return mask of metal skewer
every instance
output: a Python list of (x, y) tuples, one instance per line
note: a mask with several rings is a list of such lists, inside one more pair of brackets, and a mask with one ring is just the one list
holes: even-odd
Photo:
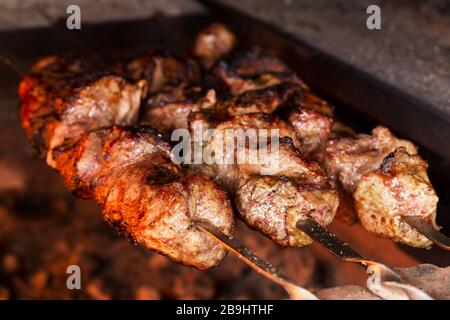
[(60, 17), (53, 17), (50, 15), (42, 4), (37, 4), (36, 8), (43, 19), (45, 19), (53, 29), (57, 32), (59, 32), (62, 37), (70, 37), (71, 41), (79, 47), (86, 51), (92, 56), (99, 59), (95, 62), (101, 67), (104, 68), (108, 68), (109, 64), (107, 63), (111, 61), (110, 57), (104, 52), (100, 53), (99, 49), (95, 49), (90, 45), (84, 39), (76, 37), (72, 31), (68, 30)]
[(241, 260), (253, 269), (270, 280), (282, 286), (293, 300), (319, 300), (316, 296), (307, 290), (295, 284), (269, 263), (255, 255), (251, 250), (241, 245), (241, 244), (231, 237), (226, 235), (210, 224), (200, 221), (194, 221), (193, 225), (204, 232), (205, 232), (213, 239), (225, 247), (229, 251), (236, 255)]
[(25, 69), (21, 63), (17, 60), (11, 52), (4, 47), (0, 47), (2, 52), (0, 52), (0, 61), (1, 61), (13, 71), (18, 75), (21, 77), (25, 74)]
[(371, 260), (365, 259), (347, 243), (343, 241), (314, 220), (310, 218), (297, 220), (296, 227), (324, 247), (332, 254), (336, 257), (344, 261), (352, 263), (356, 263), (366, 268), (367, 272), (370, 276), (367, 281), (367, 286), (370, 291), (384, 299), (391, 300), (403, 299), (418, 300), (433, 300), (430, 296), (418, 288), (404, 282), (400, 275), (385, 265)]
[(416, 216), (404, 216), (400, 219), (406, 223), (417, 230), (420, 233), (430, 240), (435, 244), (443, 249), (450, 250), (450, 238), (449, 238), (418, 217)]

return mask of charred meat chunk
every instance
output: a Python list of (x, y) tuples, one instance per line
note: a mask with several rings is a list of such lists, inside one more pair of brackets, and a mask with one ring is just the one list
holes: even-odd
[(208, 177), (198, 174), (183, 176), (181, 169), (170, 160), (170, 146), (164, 142), (154, 130), (148, 127), (134, 128), (113, 127), (94, 131), (86, 135), (77, 143), (70, 147), (62, 148), (55, 151), (55, 158), (59, 166), (59, 171), (64, 178), (69, 189), (84, 197), (94, 197), (98, 203), (102, 205), (106, 220), (139, 244), (163, 254), (178, 262), (201, 269), (205, 269), (219, 264), (227, 251), (201, 231), (191, 226), (192, 219), (202, 220), (213, 225), (226, 234), (230, 234), (233, 226), (233, 218), (231, 206), (224, 191)]
[(207, 69), (211, 68), (215, 63), (233, 50), (236, 44), (236, 39), (234, 35), (224, 24), (214, 23), (199, 32), (195, 40), (193, 51), (194, 56), (200, 60), (204, 68)]
[[(77, 69), (63, 59), (49, 59), (39, 62), (21, 82), (20, 90), (22, 122), (31, 139), (39, 141), (42, 154), (47, 156), (47, 163), (60, 173), (71, 191), (84, 198), (94, 198), (103, 208), (104, 218), (135, 241), (178, 262), (204, 270), (220, 263), (226, 253), (225, 249), (199, 230), (191, 226), (192, 219), (208, 222), (227, 234), (231, 233), (233, 222), (231, 206), (224, 191), (207, 176), (199, 174), (185, 176), (170, 158), (170, 146), (162, 140), (158, 133), (149, 127), (130, 127), (116, 126), (136, 123), (140, 102), (145, 93), (146, 81), (141, 79), (135, 84), (113, 74), (78, 74)], [(66, 70), (63, 81), (46, 70)], [(65, 63), (60, 66), (47, 65), (61, 62)]]
[(405, 244), (416, 247), (430, 247), (432, 242), (412, 227), (400, 220), (402, 216), (418, 216), (432, 226), (437, 229), (436, 214), (438, 198), (429, 180), (427, 173), (427, 163), (416, 154), (410, 154), (405, 147), (399, 147), (393, 152), (386, 156), (377, 170), (363, 176), (357, 185), (354, 194), (354, 200), (360, 221), (366, 230), (378, 236), (386, 237)]

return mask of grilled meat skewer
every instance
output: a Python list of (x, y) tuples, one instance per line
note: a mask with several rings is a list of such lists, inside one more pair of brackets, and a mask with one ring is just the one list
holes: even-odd
[(128, 127), (124, 128), (114, 127), (90, 132), (72, 146), (64, 146), (53, 151), (59, 170), (70, 189), (83, 194), (90, 193), (102, 206), (106, 220), (140, 244), (166, 255), (175, 261), (201, 269), (205, 269), (219, 264), (225, 255), (224, 248), (212, 240), (204, 233), (191, 226), (191, 219), (201, 220), (215, 226), (225, 234), (230, 234), (233, 226), (232, 210), (225, 192), (209, 178), (200, 174), (184, 176), (179, 168), (170, 160), (170, 146), (162, 141), (153, 129), (146, 127), (134, 128)]
[(211, 68), (217, 61), (231, 52), (236, 45), (236, 36), (222, 24), (214, 23), (200, 31), (195, 40), (193, 48), (193, 54), (201, 63), (204, 68), (207, 69)]
[(183, 176), (180, 168), (170, 160), (170, 146), (164, 142), (153, 129), (122, 127), (135, 123), (142, 97), (145, 93), (146, 81), (142, 80), (134, 84), (114, 74), (80, 74), (79, 62), (71, 62), (65, 58), (53, 57), (41, 60), (33, 67), (32, 72), (22, 79), (19, 90), (21, 106), (21, 118), (28, 135), (49, 165), (60, 172), (70, 190), (84, 198), (94, 198), (103, 207), (105, 218), (135, 241), (163, 254), (178, 262), (201, 269), (205, 269), (219, 264), (226, 252), (224, 248), (201, 231), (191, 226), (191, 219), (202, 220), (214, 226), (226, 234), (230, 234), (233, 226), (232, 209), (224, 191), (208, 177), (200, 174)]
[(108, 72), (101, 72), (87, 73), (86, 63), (79, 60), (66, 57), (51, 56), (39, 60), (33, 67), (31, 73), (22, 78), (19, 88), (21, 121), (29, 138), (33, 140), (34, 146), (42, 157), (46, 159), (48, 165), (55, 168), (51, 151), (56, 147), (89, 131), (114, 125), (129, 125), (137, 121), (140, 102), (146, 91), (146, 84), (143, 80), (133, 84), (120, 77)]
[(363, 134), (354, 134), (335, 121), (319, 107), (311, 105), (296, 109), (289, 118), (291, 124), (300, 137), (304, 137), (301, 149), (311, 158), (317, 161), (324, 168), (340, 195), (340, 207), (337, 213), (349, 221), (353, 220), (352, 215), (355, 211), (363, 227), (372, 234), (416, 247), (426, 248), (431, 246), (432, 242), (413, 227), (403, 221), (402, 216), (416, 216), (434, 228), (439, 229), (436, 223), (436, 215), (438, 198), (431, 184), (427, 174), (427, 164), (418, 154), (416, 146), (407, 140), (398, 139), (387, 128), (379, 126), (374, 129), (371, 135)]

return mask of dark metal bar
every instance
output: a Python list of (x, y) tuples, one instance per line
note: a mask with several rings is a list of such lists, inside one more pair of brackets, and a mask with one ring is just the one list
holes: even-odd
[(400, 275), (388, 267), (383, 264), (370, 260), (364, 258), (348, 244), (329, 231), (314, 220), (309, 218), (297, 220), (296, 227), (324, 247), (331, 253), (338, 258), (344, 261), (352, 263), (356, 263), (365, 267), (370, 275), (368, 282), (368, 286), (369, 290), (385, 299), (432, 299), (428, 294), (413, 286), (404, 282)]
[(427, 223), (423, 221), (420, 217), (414, 216), (403, 216), (402, 220), (414, 228), (420, 233), (426, 237), (439, 247), (450, 251), (450, 239)]
[(20, 76), (23, 76), (26, 72), (24, 67), (20, 61), (7, 49), (3, 46), (0, 46), (0, 61), (1, 61), (12, 70)]

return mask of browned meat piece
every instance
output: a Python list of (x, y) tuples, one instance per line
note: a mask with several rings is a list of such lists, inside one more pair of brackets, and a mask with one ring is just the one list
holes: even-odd
[(297, 221), (305, 217), (310, 217), (325, 226), (331, 223), (337, 210), (338, 200), (336, 192), (328, 187), (320, 187), (316, 185), (309, 185), (296, 178), (281, 176), (256, 176), (241, 181), (241, 184), (237, 190), (236, 199), (239, 212), (248, 225), (264, 234), (281, 245), (286, 246), (304, 246), (312, 243), (311, 239), (295, 227)]
[(41, 58), (32, 66), (31, 73), (35, 74), (38, 73), (44, 79), (49, 82), (55, 83), (57, 81), (71, 78), (77, 75), (80, 75), (89, 70), (95, 69), (94, 68), (95, 61), (85, 60), (87, 59), (81, 59), (75, 56), (67, 55), (53, 55), (47, 56)]
[(232, 51), (236, 44), (236, 39), (233, 33), (225, 26), (218, 23), (214, 23), (200, 32), (196, 38), (193, 50), (194, 55), (200, 60), (204, 68), (208, 69), (214, 65), (218, 60)]
[(282, 61), (275, 57), (270, 55), (259, 49), (254, 49), (251, 51), (245, 52), (234, 57), (229, 61), (221, 61), (213, 68), (210, 79), (212, 86), (221, 90), (228, 92), (233, 96), (237, 96), (247, 91), (262, 89), (282, 83), (286, 82), (296, 84), (299, 88), (306, 89), (307, 87)]
[[(206, 149), (208, 147), (210, 154), (221, 155), (229, 155), (229, 150), (226, 150), (226, 145), (221, 137), (228, 138), (229, 135), (227, 131), (231, 133), (231, 138), (237, 148), (239, 142), (237, 137), (244, 138), (250, 138), (244, 136), (244, 130), (253, 129), (256, 135), (263, 134), (264, 129), (268, 138), (277, 136), (278, 138), (287, 137), (297, 146), (299, 145), (294, 132), (290, 126), (279, 118), (275, 116), (263, 113), (252, 113), (235, 116), (224, 116), (213, 111), (212, 113), (202, 112), (192, 113), (189, 118), (189, 128), (193, 137), (195, 135), (195, 131), (201, 129), (203, 133), (209, 129), (213, 129), (220, 135), (216, 142), (213, 136), (209, 141), (204, 142), (203, 148)], [(223, 167), (216, 167), (217, 175), (227, 175), (227, 170)], [(226, 159), (234, 164), (236, 159)], [(237, 155), (236, 149), (232, 154)], [(203, 167), (209, 167), (205, 164), (202, 164)], [(243, 133), (240, 135), (239, 129)]]
[(379, 126), (372, 131), (372, 135), (360, 134), (353, 138), (345, 138), (328, 141), (323, 152), (318, 155), (319, 163), (321, 163), (329, 176), (335, 184), (340, 184), (347, 192), (352, 193), (363, 175), (367, 174), (376, 170), (380, 165), (386, 156), (400, 146), (404, 146), (410, 154), (416, 154), (418, 149), (409, 141), (396, 138), (387, 128)]
[(290, 71), (287, 65), (277, 57), (274, 56), (259, 48), (253, 48), (252, 50), (235, 55), (231, 60), (230, 64), (232, 69), (236, 72), (236, 74), (242, 77), (250, 77), (266, 73), (284, 73)]
[(290, 115), (289, 120), (301, 141), (301, 151), (309, 156), (321, 150), (330, 137), (333, 122), (332, 118), (315, 111), (309, 108), (299, 107)]
[(297, 133), (302, 143), (301, 151), (307, 155), (313, 158), (315, 153), (320, 152), (324, 145), (329, 139), (332, 134), (334, 124), (333, 115), (333, 109), (330, 104), (316, 95), (309, 88), (305, 87), (300, 91), (298, 92), (294, 101), (295, 107), (289, 118), (289, 121)]
[(401, 221), (401, 216), (418, 216), (435, 228), (439, 228), (436, 224), (436, 212), (438, 199), (427, 175), (427, 163), (416, 154), (408, 154), (406, 147), (399, 147), (385, 158), (378, 170), (364, 175), (357, 184), (354, 194), (355, 204), (361, 223), (366, 230), (378, 236), (385, 237), (416, 247), (430, 247), (433, 243), (409, 225)]
[(147, 53), (133, 58), (126, 62), (117, 65), (112, 69), (122, 76), (133, 80), (138, 81), (143, 79), (147, 81), (149, 93), (153, 94), (158, 92), (165, 88), (175, 89), (179, 86), (198, 84), (200, 80), (200, 71), (196, 62), (191, 59), (182, 59), (163, 51), (151, 51)]
[(49, 56), (40, 58), (32, 68), (31, 73), (23, 78), (19, 86), (20, 110), (20, 117), (29, 138), (31, 138), (33, 134), (32, 122), (33, 118), (47, 113), (51, 113), (51, 106), (45, 105), (49, 99), (53, 88), (64, 85), (63, 81), (82, 74), (86, 69), (85, 63), (78, 59), (65, 56)]
[(149, 84), (149, 96), (146, 105), (141, 112), (140, 124), (151, 125), (166, 136), (175, 128), (182, 127), (187, 128), (186, 119), (191, 110), (198, 110), (215, 102), (215, 95), (208, 94), (204, 93), (201, 87), (198, 86), (201, 80), (200, 69), (196, 62), (191, 59), (181, 59), (167, 53), (155, 51), (136, 57), (125, 63), (118, 64), (115, 69), (119, 74), (137, 81), (144, 78)]
[(183, 177), (180, 168), (170, 161), (170, 146), (162, 141), (155, 131), (147, 127), (137, 128), (121, 128), (116, 127), (92, 132), (82, 137), (79, 142), (71, 146), (60, 147), (53, 152), (60, 171), (70, 189), (85, 197), (93, 196), (103, 207), (106, 219), (134, 240), (148, 248), (159, 252), (178, 262), (201, 269), (205, 269), (219, 264), (225, 255), (226, 250), (202, 232), (191, 226), (191, 219), (199, 219), (214, 225), (226, 234), (230, 234), (233, 224), (232, 210), (224, 191), (206, 176), (198, 174)]
[(150, 106), (146, 112), (142, 115), (139, 121), (142, 124), (146, 124), (150, 125), (166, 136), (170, 136), (170, 133), (175, 129), (183, 128), (188, 129), (188, 117), (190, 113), (207, 109), (215, 108), (217, 102), (215, 90), (209, 90), (206, 94), (202, 95), (202, 91), (198, 92), (192, 91), (188, 93), (184, 92), (177, 100), (166, 102), (157, 103)]
[[(42, 157), (46, 157), (48, 165), (55, 167), (51, 154), (51, 150), (68, 140), (75, 138), (88, 131), (113, 125), (126, 125), (133, 124), (137, 119), (139, 107), (146, 90), (146, 84), (144, 80), (133, 84), (120, 77), (107, 73), (99, 73), (80, 75), (72, 70), (78, 68), (78, 61), (72, 64), (65, 62), (59, 66), (60, 59), (54, 58), (46, 58), (35, 65), (32, 72), (23, 78), (19, 87), (21, 120), (28, 135), (35, 142), (35, 146)], [(54, 78), (49, 70), (56, 70), (61, 71), (65, 68), (65, 78)]]
[[(270, 143), (266, 146), (261, 146), (235, 141), (233, 159), (226, 164), (222, 162), (210, 164), (191, 165), (191, 170), (202, 172), (213, 177), (227, 189), (235, 197), (237, 206), (241, 216), (249, 226), (258, 230), (275, 241), (282, 245), (302, 246), (313, 242), (307, 236), (296, 230), (295, 225), (296, 221), (308, 215), (326, 226), (332, 221), (338, 205), (337, 193), (329, 187), (325, 174), (318, 164), (305, 160), (294, 146), (292, 140), (286, 137), (292, 136), (292, 132), (288, 125), (276, 117), (265, 114), (249, 114), (218, 120), (201, 113), (193, 113), (190, 120), (191, 131), (202, 126), (203, 130), (213, 128), (224, 133), (220, 136), (215, 136), (203, 144), (203, 148), (210, 148), (207, 153), (217, 155), (229, 155), (226, 151), (229, 140), (223, 141), (228, 129), (242, 138), (238, 130), (255, 129), (257, 134), (263, 130), (277, 129), (275, 133), (271, 131), (267, 132), (268, 137), (277, 136), (281, 138), (275, 147)], [(243, 154), (247, 157), (242, 163), (238, 157)]]
[(215, 103), (215, 93), (205, 93), (199, 85), (201, 79), (200, 68), (194, 60), (190, 59), (180, 59), (166, 52), (154, 51), (134, 58), (127, 62), (119, 64), (114, 68), (116, 72), (135, 81), (143, 79), (147, 81), (149, 85), (149, 96), (146, 105), (141, 112), (139, 124), (151, 125), (166, 136), (175, 128), (187, 128), (187, 115), (192, 111), (196, 111), (209, 106)]
[(258, 90), (247, 91), (233, 98), (219, 102), (218, 109), (225, 109), (227, 114), (231, 116), (242, 115), (244, 114), (264, 112), (269, 114), (286, 105), (298, 92), (300, 90), (297, 85), (290, 83), (283, 83)]
[(171, 172), (174, 177), (181, 175), (178, 167), (166, 159), (170, 151), (170, 146), (161, 140), (157, 133), (149, 127), (138, 128), (128, 127), (116, 127), (96, 130), (81, 136), (77, 139), (52, 150), (52, 155), (55, 160), (56, 167), (64, 179), (69, 190), (83, 198), (99, 197), (99, 185), (107, 195), (109, 186), (105, 186), (109, 178), (114, 183), (115, 175), (121, 175), (121, 169), (150, 158), (160, 166), (162, 171)]

